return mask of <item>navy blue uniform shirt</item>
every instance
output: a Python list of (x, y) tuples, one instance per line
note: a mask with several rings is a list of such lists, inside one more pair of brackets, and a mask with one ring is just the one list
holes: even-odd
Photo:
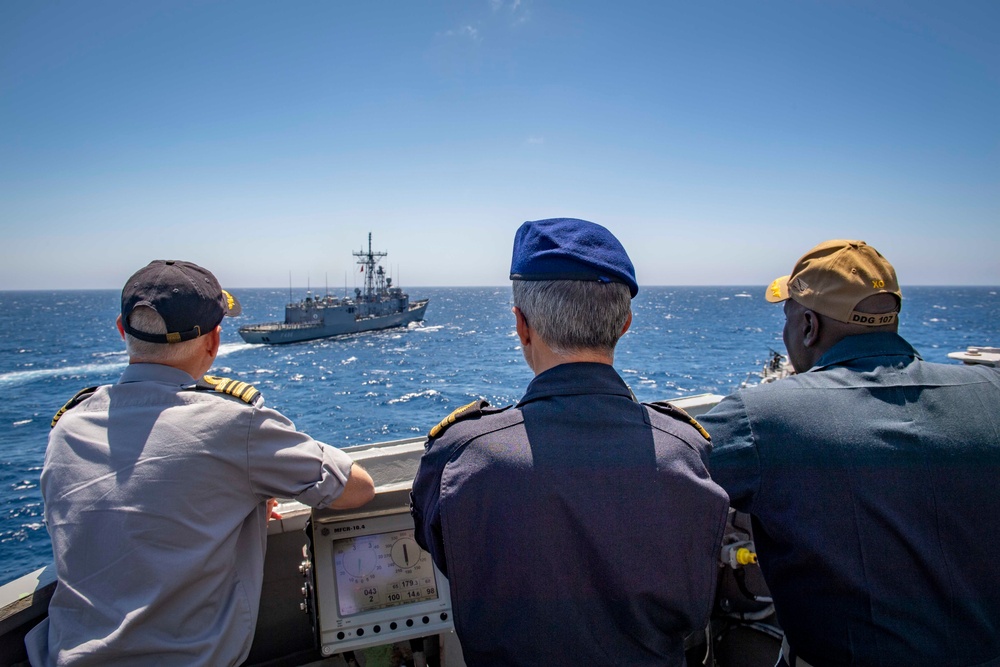
[(751, 513), (759, 561), (789, 643), (801, 658), (815, 665), (992, 665), (1000, 662), (1000, 424), (1000, 373), (992, 368), (926, 363), (904, 339), (890, 332), (848, 337), (829, 350), (810, 371), (733, 394), (700, 420), (713, 437), (712, 477), (729, 492), (734, 508)]
[(449, 578), (458, 636), (469, 665), (682, 665), (684, 635), (704, 627), (713, 603), (718, 556), (729, 500), (706, 472), (709, 445), (692, 425), (635, 402), (627, 386), (609, 364), (573, 363), (555, 367), (535, 377), (518, 406), (501, 410), (487, 408), (481, 416), (458, 421), (429, 441), (412, 489), (417, 539)]

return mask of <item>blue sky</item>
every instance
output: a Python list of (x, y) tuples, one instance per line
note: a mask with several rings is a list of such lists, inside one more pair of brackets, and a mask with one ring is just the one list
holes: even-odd
[(342, 284), (370, 230), (402, 286), (506, 284), (513, 233), (523, 220), (567, 216), (591, 219), (612, 229), (630, 252), (641, 284), (766, 284), (812, 246), (828, 238), (861, 238), (876, 246), (896, 265), (902, 284), (1000, 284), (1000, 2), (924, 1), (601, 2), (570, 0), (203, 2), (117, 1), (55, 2), (0, 2), (0, 289), (118, 288), (132, 271), (154, 258), (190, 259), (211, 268), (226, 286), (255, 287), (298, 285)]

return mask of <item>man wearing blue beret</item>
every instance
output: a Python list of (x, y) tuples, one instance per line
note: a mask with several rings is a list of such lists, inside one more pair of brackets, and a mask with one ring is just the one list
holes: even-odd
[(667, 404), (639, 404), (613, 367), (615, 345), (631, 324), (631, 299), (638, 291), (633, 265), (619, 241), (604, 227), (587, 221), (564, 218), (525, 222), (515, 235), (511, 273), (516, 328), (524, 357), (535, 376), (518, 405), (495, 409), (481, 399), (455, 411), (431, 431), (413, 487), (412, 506), (417, 538), (449, 580), (457, 630), (467, 664), (479, 666), (546, 665), (682, 665), (684, 636), (705, 627), (713, 602), (719, 548), (727, 515), (728, 497), (707, 475), (708, 442), (696, 421)]

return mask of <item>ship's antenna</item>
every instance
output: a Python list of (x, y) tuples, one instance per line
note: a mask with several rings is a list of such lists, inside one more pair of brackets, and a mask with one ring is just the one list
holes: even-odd
[(290, 270), (289, 273), (289, 303), (291, 303), (293, 298), (292, 291), (292, 275)]
[(368, 233), (368, 252), (362, 251), (352, 253), (358, 258), (357, 264), (362, 266), (361, 271), (368, 274), (364, 278), (364, 284), (365, 286), (364, 295), (367, 300), (372, 300), (375, 296), (375, 270), (376, 266), (381, 259), (388, 255), (384, 252), (374, 252), (372, 249), (372, 232)]
[(326, 271), (325, 276), (325, 297), (329, 297), (328, 273)]

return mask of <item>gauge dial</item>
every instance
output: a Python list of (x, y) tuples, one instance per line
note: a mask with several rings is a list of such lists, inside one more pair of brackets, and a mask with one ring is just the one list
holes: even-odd
[(359, 579), (365, 577), (373, 571), (377, 562), (379, 545), (373, 541), (365, 539), (346, 543), (335, 550), (335, 558), (337, 566), (343, 569), (349, 576)]
[(393, 563), (400, 568), (409, 569), (415, 566), (419, 560), (422, 553), (421, 549), (414, 539), (410, 537), (404, 537), (394, 542), (391, 549), (391, 555)]

